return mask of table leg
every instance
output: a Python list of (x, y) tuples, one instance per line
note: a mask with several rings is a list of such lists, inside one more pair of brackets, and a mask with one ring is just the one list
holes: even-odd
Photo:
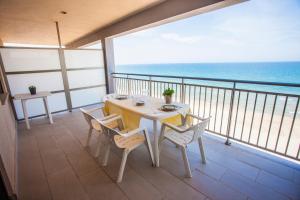
[(29, 122), (27, 109), (26, 104), (26, 100), (21, 100), (22, 107), (23, 111), (24, 117), (26, 124), (27, 129), (30, 129), (30, 125)]
[(51, 113), (49, 109), (47, 97), (45, 97), (43, 98), (44, 104), (44, 105), (46, 112), (47, 115), (51, 124), (53, 124), (52, 114)]
[(157, 120), (153, 120), (153, 126), (154, 142), (154, 149), (155, 161), (156, 167), (159, 167), (159, 146), (158, 148), (159, 136), (157, 131), (158, 129)]

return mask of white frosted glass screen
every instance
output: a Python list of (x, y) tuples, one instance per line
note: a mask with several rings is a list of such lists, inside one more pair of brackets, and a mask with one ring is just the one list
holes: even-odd
[(103, 97), (106, 93), (106, 88), (104, 85), (103, 87), (99, 87), (87, 89), (71, 91), (71, 95), (72, 105), (73, 107), (77, 107), (95, 103), (99, 103), (103, 101), (102, 100)]
[(103, 57), (103, 53), (102, 50), (64, 50), (64, 51), (66, 66), (68, 69), (71, 68), (76, 68), (95, 67), (104, 67)]
[(37, 89), (37, 93), (39, 91), (51, 91), (64, 90), (62, 77), (60, 72), (51, 72), (47, 73), (41, 73), (21, 74), (9, 75), (7, 76), (12, 95), (18, 94), (21, 93), (29, 93), (28, 87), (31, 85), (35, 85)]
[(86, 70), (72, 71), (68, 71), (68, 76), (69, 84), (70, 88), (77, 88), (81, 87), (92, 86), (96, 85), (105, 84), (105, 78), (104, 69), (98, 69), (94, 70)]
[[(64, 93), (55, 93), (48, 97), (48, 100), (50, 111), (53, 112), (67, 109), (66, 101)], [(40, 98), (41, 99), (35, 99), (27, 100), (27, 107), (29, 116), (35, 116), (43, 114), (45, 114), (45, 110), (43, 102), (44, 101)], [(17, 115), (17, 118), (20, 119), (24, 118), (23, 112), (20, 100), (14, 100), (14, 103)]]
[(54, 49), (16, 49), (2, 48), (0, 50), (6, 72), (24, 71), (45, 70), (60, 69), (60, 63), (59, 58), (58, 51)]

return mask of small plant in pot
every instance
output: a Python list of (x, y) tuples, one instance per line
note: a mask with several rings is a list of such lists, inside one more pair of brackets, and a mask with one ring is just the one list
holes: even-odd
[(29, 86), (29, 90), (31, 95), (35, 95), (36, 93), (36, 87), (32, 85), (33, 86)]
[(168, 88), (163, 92), (163, 97), (164, 95), (165, 99), (166, 104), (171, 104), (172, 102), (172, 95), (174, 94), (174, 90), (170, 88)]

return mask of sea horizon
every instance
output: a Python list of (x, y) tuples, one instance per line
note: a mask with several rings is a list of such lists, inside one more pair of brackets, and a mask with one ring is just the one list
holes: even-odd
[[(273, 62), (219, 62), (211, 63), (213, 62), (190, 63), (164, 63), (142, 64), (128, 64), (116, 65), (116, 72), (127, 73), (139, 73), (161, 75), (177, 75), (183, 76), (192, 75), (197, 77), (214, 78), (221, 78), (234, 77), (230, 79), (235, 79), (235, 74), (237, 80), (242, 80), (241, 77), (245, 76), (245, 80), (255, 80), (260, 81), (277, 80), (277, 82), (288, 83), (300, 83), (300, 61), (284, 61), (276, 62), (272, 61)], [(187, 67), (183, 69), (182, 67)]]
[[(136, 73), (141, 74), (164, 75), (176, 76), (193, 77), (205, 78), (228, 79), (235, 80), (258, 81), (268, 82), (287, 83), (293, 83), (300, 84), (300, 61), (286, 61), (284, 62), (242, 62), (210, 63), (178, 63), (146, 64), (136, 64), (116, 65), (115, 71), (121, 73)], [(280, 92), (296, 94), (300, 94), (300, 87), (282, 87), (278, 86), (264, 87), (255, 85), (255, 89), (273, 92)], [(244, 87), (248, 88), (251, 86), (246, 86)], [(225, 84), (224, 82), (221, 86)]]

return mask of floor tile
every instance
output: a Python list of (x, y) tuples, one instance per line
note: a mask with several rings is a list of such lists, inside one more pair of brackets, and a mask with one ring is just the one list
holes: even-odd
[(276, 191), (286, 195), (294, 199), (300, 199), (300, 185), (295, 184), (293, 181), (289, 181), (287, 180), (274, 175), (267, 172), (262, 171), (259, 175), (256, 181), (261, 184), (267, 187), (271, 188)]
[(211, 199), (218, 200), (238, 200), (247, 199), (246, 195), (243, 194), (239, 192), (212, 178), (201, 173), (202, 172), (195, 171), (192, 178), (186, 178), (185, 181), (186, 182)]
[(104, 173), (102, 169), (97, 169), (97, 170), (80, 177), (81, 182), (85, 189), (90, 199), (93, 200), (103, 199), (108, 200), (126, 200), (128, 199), (117, 184), (113, 181)]
[(53, 198), (53, 200), (87, 200), (89, 199), (80, 182), (71, 168), (66, 168), (56, 173), (49, 175), (49, 183), (51, 191)]
[(258, 183), (243, 177), (233, 172), (226, 172), (223, 177), (222, 176), (221, 182), (246, 195), (252, 199), (259, 200), (263, 200), (267, 199), (278, 200), (280, 199), (285, 200), (289, 199), (289, 198), (266, 187)]

